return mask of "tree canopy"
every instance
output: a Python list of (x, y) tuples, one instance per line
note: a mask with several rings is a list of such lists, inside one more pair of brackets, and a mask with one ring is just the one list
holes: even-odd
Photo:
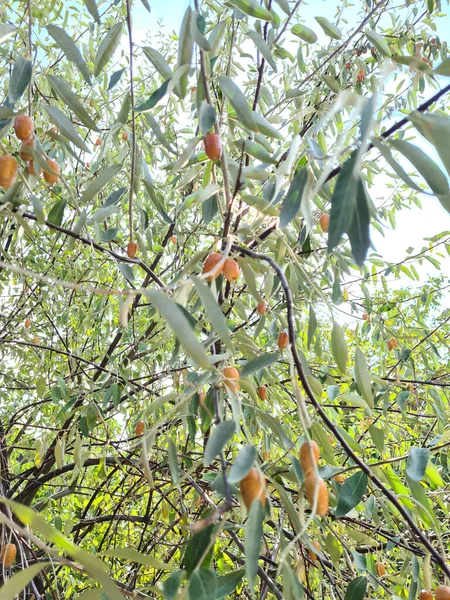
[[(0, 600), (163, 598), (167, 600), (219, 600), (224, 598), (361, 600), (365, 598), (450, 599), (449, 533), (449, 334), (448, 277), (450, 190), (449, 60), (446, 40), (438, 34), (446, 18), (439, 0), (395, 2), (391, 0), (304, 4), (299, 0), (196, 0), (184, 3), (180, 31), (171, 32), (154, 21), (152, 0), (0, 1), (0, 145), (0, 360)], [(433, 237), (415, 240), (399, 262), (389, 262), (371, 239), (379, 240), (412, 210), (424, 221), (438, 213)], [(167, 14), (180, 8), (167, 2)], [(151, 26), (152, 36), (137, 35)]]

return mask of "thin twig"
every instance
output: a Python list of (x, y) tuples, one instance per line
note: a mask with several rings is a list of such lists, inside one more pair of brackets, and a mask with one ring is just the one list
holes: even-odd
[(135, 173), (136, 145), (135, 107), (134, 94), (134, 87), (133, 83), (134, 75), (133, 52), (132, 26), (131, 11), (131, 0), (126, 0), (128, 36), (129, 42), (129, 61), (130, 67), (129, 69), (130, 85), (131, 117), (132, 139), (131, 167), (129, 198), (129, 222), (130, 242), (133, 242), (133, 198)]

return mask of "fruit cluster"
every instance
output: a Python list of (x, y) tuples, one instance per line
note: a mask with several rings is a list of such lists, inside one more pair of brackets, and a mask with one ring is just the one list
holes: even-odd
[(240, 274), (240, 267), (236, 260), (228, 257), (221, 265), (217, 266), (222, 259), (222, 253), (216, 252), (211, 254), (207, 257), (202, 270), (202, 274), (209, 274), (206, 278), (209, 282), (217, 278), (221, 273), (229, 283), (237, 280)]
[(317, 468), (320, 455), (320, 450), (316, 442), (312, 440), (303, 443), (300, 449), (299, 461), (305, 477), (304, 484), (305, 494), (312, 507), (316, 498), (316, 515), (324, 516), (328, 513), (329, 501), (328, 491), (324, 481), (317, 473)]

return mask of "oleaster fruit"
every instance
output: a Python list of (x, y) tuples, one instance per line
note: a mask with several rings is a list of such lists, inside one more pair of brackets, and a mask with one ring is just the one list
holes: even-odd
[(29, 139), (22, 142), (20, 150), (19, 155), (22, 160), (26, 162), (32, 161), (32, 157), (31, 153), (27, 152), (27, 149), (34, 149), (34, 138)]
[(239, 371), (234, 367), (224, 367), (223, 371), (223, 375), (225, 384), (231, 392), (235, 393), (239, 392), (240, 388), (239, 379), (240, 378)]
[(433, 600), (433, 596), (431, 592), (428, 590), (424, 590), (426, 589), (422, 590), (421, 590), (419, 594), (419, 600)]
[(60, 170), (60, 168), (58, 164), (55, 160), (49, 158), (47, 161), (48, 166), (56, 173), (53, 173), (55, 174), (44, 171), (43, 175), (45, 180), (48, 184), (52, 185), (58, 181)]
[(17, 161), (12, 155), (8, 154), (3, 154), (0, 158), (0, 187), (7, 189), (13, 184), (16, 177), (17, 171)]
[(278, 345), (279, 349), (283, 349), (287, 347), (289, 343), (289, 337), (287, 332), (283, 331), (279, 333), (278, 340)]
[(2, 546), (1, 553), (1, 561), (5, 570), (11, 567), (15, 560), (17, 551), (16, 545), (12, 543), (8, 543)]
[(386, 569), (385, 564), (381, 562), (377, 562), (375, 566), (375, 569), (378, 576), (382, 576), (385, 575), (386, 571)]
[(267, 308), (267, 303), (265, 300), (257, 305), (257, 313), (261, 315), (262, 315), (266, 312)]
[(300, 448), (299, 459), (301, 467), (306, 478), (311, 471), (315, 471), (319, 461), (320, 455), (320, 450), (318, 444), (313, 440), (305, 441)]
[(227, 258), (224, 263), (223, 272), (225, 279), (229, 282), (233, 282), (237, 280), (240, 274), (240, 269), (239, 265), (235, 259)]
[[(311, 560), (316, 561), (317, 559), (317, 555), (314, 551), (310, 549), (309, 552), (309, 556)], [(321, 551), (321, 547), (318, 541), (316, 540), (315, 539), (312, 543), (316, 550), (319, 552)]]
[(263, 506), (265, 505), (267, 493), (266, 486), (266, 481), (264, 475), (256, 468), (252, 468), (244, 478), (240, 482), (240, 489), (243, 501), (247, 509), (249, 511), (254, 501), (257, 497), (261, 502)]
[(135, 434), (138, 436), (142, 435), (143, 432), (145, 428), (145, 424), (144, 421), (140, 420), (136, 423), (135, 432)]
[(434, 596), (435, 596), (435, 600), (450, 600), (450, 587), (445, 585), (441, 585), (436, 588)]
[(204, 146), (205, 152), (208, 158), (212, 161), (216, 161), (220, 159), (222, 155), (222, 143), (221, 139), (219, 135), (215, 133), (208, 133), (204, 138)]
[(329, 228), (329, 226), (330, 218), (328, 214), (325, 213), (320, 216), (319, 223), (321, 228), (324, 233), (328, 232)]
[(260, 399), (264, 401), (265, 400), (267, 399), (267, 390), (266, 386), (260, 386), (258, 389), (258, 395)]
[(137, 245), (136, 243), (131, 241), (131, 242), (128, 243), (127, 248), (127, 256), (130, 258), (135, 258), (137, 254)]
[(14, 125), (15, 134), (19, 140), (23, 141), (27, 140), (33, 136), (34, 132), (34, 125), (33, 121), (30, 116), (24, 115), (20, 115), (15, 118)]
[(219, 268), (215, 269), (216, 265), (222, 260), (222, 254), (216, 252), (210, 254), (207, 258), (205, 262), (202, 270), (202, 274), (206, 274), (211, 272), (213, 273), (206, 277), (207, 280), (210, 281), (218, 277), (221, 273), (224, 266), (224, 262)]
[(310, 472), (304, 481), (305, 495), (312, 508), (314, 505), (314, 499), (317, 495), (316, 515), (323, 516), (327, 514), (329, 506), (329, 497), (327, 488), (324, 480), (320, 477), (316, 477), (314, 473)]

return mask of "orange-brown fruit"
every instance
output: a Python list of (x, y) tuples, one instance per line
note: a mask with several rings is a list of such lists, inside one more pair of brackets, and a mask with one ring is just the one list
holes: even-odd
[(25, 328), (30, 328), (31, 324), (31, 319), (27, 318), (24, 323)]
[(47, 163), (52, 170), (55, 171), (55, 174), (48, 173), (44, 171), (43, 175), (45, 180), (48, 184), (52, 185), (58, 181), (60, 170), (60, 168), (58, 164), (55, 160), (49, 158), (48, 160), (47, 158)]
[(431, 592), (428, 590), (423, 589), (419, 594), (419, 600), (433, 600), (433, 596)]
[(365, 78), (365, 74), (364, 70), (361, 69), (358, 74), (357, 79), (357, 81), (361, 83), (364, 79)]
[(435, 596), (435, 600), (450, 600), (450, 586), (441, 585), (436, 588), (434, 596)]
[(333, 478), (336, 482), (342, 485), (344, 483), (345, 479), (343, 475), (344, 474), (338, 473)]
[[(202, 274), (208, 273), (213, 270), (213, 269), (219, 262), (222, 258), (221, 254), (217, 252), (210, 254), (207, 258), (205, 262), (202, 270)], [(209, 282), (219, 276), (223, 269), (223, 263), (222, 266), (218, 269), (212, 274), (206, 278)]]
[(42, 170), (39, 166), (38, 172), (36, 172), (35, 165), (34, 161), (30, 161), (28, 164), (28, 169), (29, 173), (33, 176), (38, 177), (42, 174)]
[(289, 342), (289, 337), (287, 333), (288, 332), (283, 331), (279, 333), (278, 340), (278, 345), (279, 349), (283, 349), (286, 348)]
[(140, 420), (136, 423), (135, 432), (135, 434), (138, 436), (142, 435), (143, 432), (145, 428), (145, 424), (144, 421)]
[(324, 480), (320, 477), (315, 477), (314, 473), (310, 473), (304, 481), (305, 494), (311, 506), (313, 506), (317, 486), (317, 499), (316, 514), (320, 516), (324, 516), (327, 514), (329, 506), (329, 500), (328, 491)]
[(128, 243), (127, 248), (127, 256), (130, 258), (135, 258), (137, 253), (137, 245), (136, 243), (131, 241), (131, 242)]
[(252, 468), (246, 476), (240, 481), (240, 487), (242, 498), (247, 510), (250, 510), (252, 503), (258, 497), (264, 507), (266, 500), (266, 482), (263, 474), (256, 468)]
[(347, 70), (348, 68), (348, 71), (351, 67), (351, 63), (349, 62), (347, 62), (345, 66)]
[(258, 395), (260, 399), (264, 401), (265, 400), (267, 399), (267, 390), (266, 386), (260, 386), (258, 389)]
[(34, 345), (39, 345), (40, 343), (38, 336), (34, 336), (32, 341)]
[(268, 462), (270, 458), (270, 454), (267, 450), (263, 452), (262, 456), (264, 461), (267, 462)]
[(122, 140), (126, 141), (127, 139), (128, 141), (128, 133), (126, 132), (125, 131), (122, 135)]
[(177, 240), (177, 236), (176, 235), (172, 235), (171, 238), (171, 242), (174, 244), (176, 244)]
[(7, 543), (2, 547), (1, 552), (1, 560), (4, 567), (6, 569), (10, 568), (13, 563), (14, 563), (16, 556), (17, 549), (14, 543)]
[(224, 277), (226, 278), (228, 282), (233, 282), (237, 280), (240, 274), (240, 269), (239, 265), (235, 259), (227, 258), (224, 263), (223, 272)]
[(267, 303), (266, 301), (262, 301), (264, 302), (258, 304), (257, 307), (257, 313), (261, 315), (263, 315), (266, 311), (267, 307)]
[(206, 399), (206, 393), (204, 392), (199, 392), (198, 396), (199, 398), (199, 404), (200, 406), (204, 406), (204, 403)]
[(364, 319), (362, 320), (368, 321), (369, 319), (369, 317), (365, 312), (362, 317)]
[(225, 384), (231, 391), (235, 393), (239, 392), (240, 388), (239, 380), (240, 376), (238, 370), (234, 367), (225, 367), (223, 370), (223, 375), (225, 379)]
[(377, 562), (375, 566), (375, 569), (378, 576), (380, 577), (386, 574), (386, 569), (385, 564), (381, 562)]
[(32, 160), (32, 158), (31, 154), (27, 152), (27, 148), (35, 149), (34, 148), (34, 138), (30, 138), (30, 139), (23, 141), (21, 145), (20, 154), (19, 152), (20, 157), (23, 161), (28, 162)]
[[(310, 549), (309, 552), (309, 556), (311, 560), (315, 561), (317, 560), (317, 556), (315, 552), (314, 551)], [(321, 547), (318, 541), (316, 539), (312, 544), (316, 549), (319, 553), (321, 551)]]
[(300, 448), (299, 459), (305, 478), (311, 470), (314, 472), (314, 467), (318, 465), (320, 454), (320, 450), (318, 444), (313, 440), (305, 441)]
[(0, 187), (6, 188), (10, 187), (17, 174), (17, 161), (12, 155), (8, 154), (3, 154), (0, 158)]
[(328, 232), (329, 228), (329, 226), (330, 218), (328, 214), (325, 213), (320, 216), (319, 223), (321, 228), (324, 233)]
[(101, 138), (97, 138), (95, 142), (95, 146), (100, 146), (102, 142)]
[(211, 161), (216, 161), (220, 159), (222, 154), (222, 143), (221, 139), (219, 135), (215, 133), (208, 133), (204, 138), (204, 146), (205, 152), (208, 157)]
[(388, 342), (388, 350), (391, 351), (394, 349), (398, 346), (398, 342), (395, 338), (391, 338)]
[(34, 125), (33, 121), (30, 116), (24, 115), (20, 115), (15, 118), (14, 124), (14, 128), (17, 138), (23, 141), (27, 140), (33, 136), (34, 132)]

